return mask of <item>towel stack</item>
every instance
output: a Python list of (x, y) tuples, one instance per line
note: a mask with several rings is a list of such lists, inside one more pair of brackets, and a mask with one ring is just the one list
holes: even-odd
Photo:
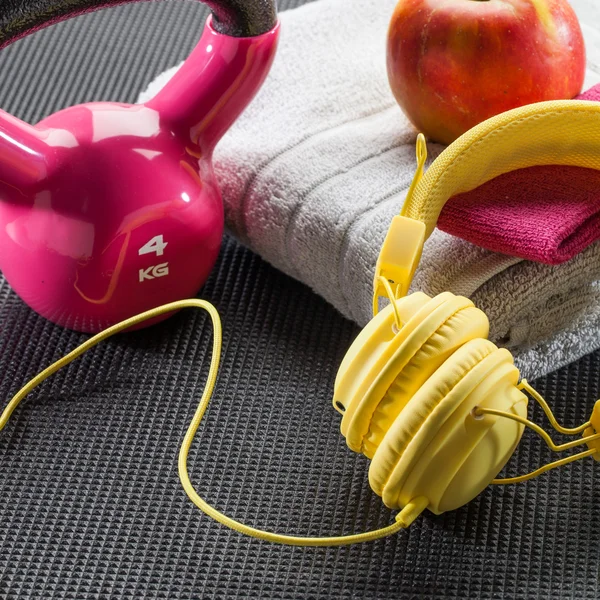
[[(281, 15), (282, 31), (280, 50), (269, 78), (254, 102), (221, 142), (215, 155), (217, 173), (223, 192), (228, 227), (235, 236), (275, 266), (312, 287), (349, 318), (362, 325), (370, 318), (373, 269), (391, 218), (399, 212), (415, 169), (414, 148), (416, 132), (397, 107), (389, 89), (385, 67), (386, 28), (396, 0), (320, 0)], [(428, 241), (412, 287), (432, 295), (447, 290), (469, 296), (491, 319), (491, 340), (512, 350), (524, 376), (541, 375), (600, 347), (600, 244), (594, 243), (572, 259), (553, 266), (495, 252), (437, 229)], [(571, 0), (582, 23), (588, 54), (586, 89), (600, 82), (600, 8), (594, 0)], [(540, 243), (525, 251), (554, 262), (581, 248), (562, 244), (562, 255), (558, 253), (561, 237), (540, 230)], [(474, 197), (469, 219), (478, 244), (494, 238), (477, 227), (475, 216), (481, 208)], [(470, 236), (461, 229), (456, 200), (445, 214), (445, 228)], [(154, 94), (175, 70), (160, 75), (140, 100)], [(444, 149), (438, 144), (429, 144), (430, 161)], [(528, 236), (534, 235), (536, 219), (530, 219)]]

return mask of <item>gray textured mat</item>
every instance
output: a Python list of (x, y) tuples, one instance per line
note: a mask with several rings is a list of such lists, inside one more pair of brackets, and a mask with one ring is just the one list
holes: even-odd
[[(285, 548), (244, 538), (207, 519), (187, 500), (175, 472), (178, 448), (205, 382), (212, 334), (206, 315), (188, 311), (153, 329), (123, 336), (104, 344), (53, 378), (29, 398), (0, 437), (0, 598), (595, 598), (599, 597), (600, 515), (595, 511), (600, 493), (594, 461), (576, 464), (520, 486), (489, 489), (467, 507), (441, 517), (425, 516), (408, 531), (385, 541), (344, 549)], [(224, 511), (249, 523), (279, 531), (313, 535), (360, 531), (390, 523), (392, 516), (367, 486), (367, 460), (351, 453), (338, 433), (339, 417), (329, 405), (337, 366), (357, 330), (306, 288), (275, 271), (228, 238), (217, 267), (201, 295), (218, 305), (225, 327), (224, 355), (218, 389), (189, 461), (198, 491)], [(198, 4), (178, 2), (130, 6), (87, 16), (38, 34), (0, 53), (0, 106), (32, 122), (66, 105), (93, 99), (132, 100), (154, 74), (185, 56), (199, 35), (205, 14)], [(86, 338), (47, 323), (23, 306), (0, 277), (0, 398), (3, 403), (30, 377)], [(600, 353), (536, 383), (565, 423), (585, 421), (600, 390)], [(550, 459), (550, 453), (527, 433), (509, 472), (525, 472)]]

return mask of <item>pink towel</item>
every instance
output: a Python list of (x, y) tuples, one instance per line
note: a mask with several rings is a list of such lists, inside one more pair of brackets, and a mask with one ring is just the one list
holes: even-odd
[[(493, 251), (547, 264), (558, 264), (570, 259), (600, 238), (600, 171), (586, 168), (550, 165), (523, 169), (497, 177), (476, 189), (456, 196), (447, 203), (437, 224), (441, 230)], [(600, 84), (577, 97), (583, 100), (600, 101)]]

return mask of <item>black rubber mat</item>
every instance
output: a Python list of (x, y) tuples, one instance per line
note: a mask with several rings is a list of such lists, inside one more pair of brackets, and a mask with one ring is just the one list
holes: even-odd
[[(491, 488), (466, 507), (440, 517), (424, 516), (405, 532), (384, 541), (340, 549), (286, 548), (242, 537), (205, 517), (187, 499), (177, 477), (178, 448), (203, 388), (210, 358), (211, 328), (206, 315), (188, 311), (157, 327), (111, 340), (55, 376), (29, 398), (0, 435), (0, 598), (437, 598), (599, 598), (600, 551), (599, 485), (595, 483), (596, 464), (589, 459), (517, 486)], [(337, 365), (358, 330), (305, 287), (275, 271), (231, 239), (225, 240), (219, 263), (201, 296), (216, 303), (225, 325), (224, 355), (218, 388), (189, 460), (197, 489), (218, 508), (248, 523), (282, 532), (319, 535), (359, 532), (393, 522), (393, 515), (368, 488), (367, 460), (350, 452), (339, 434), (339, 417), (330, 404)], [(96, 99), (132, 101), (152, 76), (185, 56), (199, 35), (205, 13), (198, 3), (165, 2), (128, 6), (89, 16), (46, 30), (0, 53), (0, 106), (31, 122), (69, 104)], [(0, 399), (8, 400), (29, 378), (87, 337), (60, 329), (30, 312), (0, 278)], [(600, 390), (600, 354), (595, 354), (536, 383), (564, 423), (575, 424), (586, 419)], [(550, 452), (532, 435), (526, 434), (508, 473), (524, 473), (551, 459)], [(543, 423), (541, 410), (534, 410), (533, 417)]]

